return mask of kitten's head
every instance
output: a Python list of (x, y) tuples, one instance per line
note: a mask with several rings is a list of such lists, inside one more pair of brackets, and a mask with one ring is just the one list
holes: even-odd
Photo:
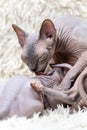
[(29, 68), (31, 71), (36, 73), (37, 74), (41, 74), (39, 73), (44, 72), (45, 68), (47, 67), (48, 63), (53, 56), (55, 48), (56, 42), (56, 30), (54, 24), (48, 19), (46, 19), (42, 24), (39, 32), (32, 35), (31, 34), (27, 34), (27, 33), (17, 26), (13, 24), (12, 26), (16, 33), (18, 38), (18, 40), (23, 50), (22, 53), (21, 57), (25, 64), (27, 64)]

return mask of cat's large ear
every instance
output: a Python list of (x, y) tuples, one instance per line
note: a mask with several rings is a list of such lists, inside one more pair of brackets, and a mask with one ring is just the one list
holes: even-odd
[(72, 65), (65, 63), (61, 63), (63, 64), (50, 64), (50, 67), (53, 69), (57, 70), (61, 70), (61, 72), (65, 75), (66, 74), (68, 70), (72, 68)]
[(19, 43), (20, 43), (21, 47), (23, 47), (25, 43), (25, 39), (27, 36), (27, 34), (20, 28), (16, 25), (14, 24), (12, 24), (12, 26), (17, 35)]
[(54, 38), (52, 37), (56, 36), (56, 30), (54, 25), (52, 21), (48, 19), (44, 20), (41, 26), (40, 31), (40, 38)]

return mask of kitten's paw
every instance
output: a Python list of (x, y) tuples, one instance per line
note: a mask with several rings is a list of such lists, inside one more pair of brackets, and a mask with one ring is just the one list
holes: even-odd
[(36, 80), (32, 80), (31, 83), (32, 88), (38, 93), (41, 93), (43, 91), (43, 87), (44, 87), (41, 83), (40, 81)]

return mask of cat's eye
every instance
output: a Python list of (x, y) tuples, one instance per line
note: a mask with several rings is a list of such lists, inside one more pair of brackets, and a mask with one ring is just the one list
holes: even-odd
[(48, 33), (47, 32), (46, 37), (51, 39), (53, 37), (52, 34)]
[(43, 54), (39, 59), (40, 62), (45, 62), (43, 61), (47, 60), (47, 55), (45, 54)]

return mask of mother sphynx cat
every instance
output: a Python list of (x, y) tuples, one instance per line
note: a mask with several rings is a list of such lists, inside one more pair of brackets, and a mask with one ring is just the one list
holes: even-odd
[(82, 19), (78, 17), (68, 15), (70, 16), (64, 16), (60, 17), (53, 23), (51, 20), (47, 19), (43, 21), (41, 26), (40, 30), (33, 34), (30, 33), (30, 34), (27, 33), (17, 26), (13, 24), (13, 28), (15, 31), (18, 37), (18, 40), (23, 50), (21, 57), (24, 62), (28, 65), (29, 69), (37, 74), (39, 74), (43, 73), (47, 66), (50, 60), (53, 59), (53, 63), (68, 63), (74, 66), (68, 71), (68, 72), (59, 86), (62, 90), (66, 90), (70, 88), (72, 83), (76, 78), (84, 69), (87, 65), (87, 23)]

